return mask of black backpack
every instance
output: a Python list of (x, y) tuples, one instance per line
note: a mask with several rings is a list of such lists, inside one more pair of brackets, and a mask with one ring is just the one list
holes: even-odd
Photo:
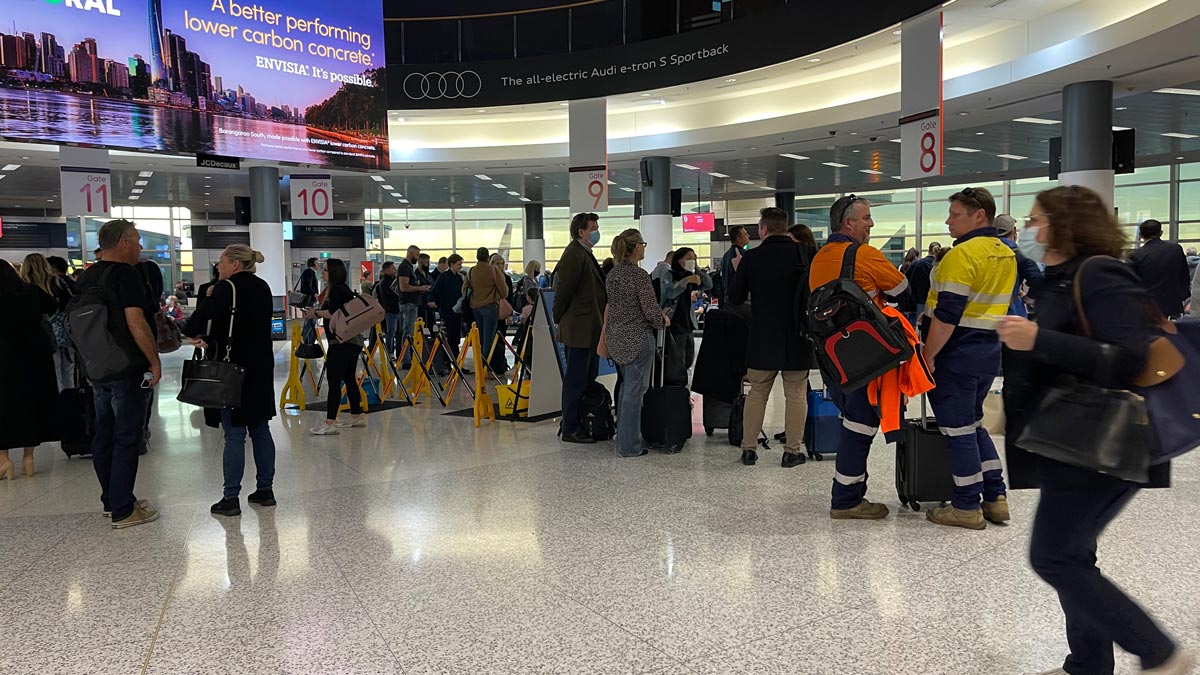
[(853, 243), (845, 251), (839, 277), (814, 290), (811, 294), (808, 305), (808, 328), (815, 342), (819, 365), (826, 382), (835, 384), (844, 392), (855, 391), (913, 356), (913, 351), (900, 326), (888, 318), (854, 280), (854, 265), (859, 244)]
[(603, 384), (592, 381), (581, 400), (580, 415), (580, 424), (584, 433), (599, 441), (612, 439), (615, 435), (615, 423), (612, 412), (613, 401), (610, 394)]
[(130, 331), (115, 291), (108, 283), (110, 275), (115, 268), (115, 264), (104, 271), (95, 284), (87, 287), (70, 300), (66, 309), (67, 332), (90, 382), (107, 382), (145, 372), (150, 364), (138, 347)]

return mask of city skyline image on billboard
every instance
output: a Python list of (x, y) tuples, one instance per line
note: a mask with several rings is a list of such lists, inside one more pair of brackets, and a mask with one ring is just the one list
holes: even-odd
[(21, 141), (86, 143), (114, 148), (177, 153), (207, 153), (321, 165), (333, 168), (388, 169), (382, 0), (334, 3), (327, 0), (254, 0), (244, 3), (228, 0), (6, 0), (0, 4), (0, 138)]

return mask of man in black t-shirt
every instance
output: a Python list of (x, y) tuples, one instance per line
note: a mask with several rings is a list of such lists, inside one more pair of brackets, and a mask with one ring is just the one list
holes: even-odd
[(143, 278), (136, 268), (141, 251), (140, 236), (132, 222), (123, 219), (111, 221), (101, 227), (98, 236), (103, 258), (86, 270), (77, 283), (77, 291), (81, 294), (100, 282), (106, 273), (105, 283), (113, 292), (123, 315), (115, 318), (126, 322), (130, 336), (147, 362), (147, 374), (133, 373), (107, 382), (94, 382), (95, 422), (92, 450), (94, 467), (102, 489), (101, 500), (106, 514), (111, 514), (113, 529), (121, 529), (157, 520), (158, 512), (149, 508), (147, 503), (134, 497), (139, 449), (143, 439), (149, 402), (161, 374), (154, 330), (154, 314), (159, 311), (157, 304), (148, 298)]
[[(409, 246), (405, 259), (398, 265), (396, 286), (399, 293), (399, 317), (397, 350), (403, 349), (404, 340), (412, 337), (422, 295), (430, 290), (431, 284), (422, 281), (416, 270), (421, 249), (416, 246)], [(411, 367), (411, 348), (405, 354), (402, 368), (407, 369)]]
[(387, 261), (382, 264), (380, 277), (374, 288), (374, 295), (379, 301), (385, 312), (384, 324), (385, 328), (384, 340), (386, 348), (391, 359), (395, 359), (398, 354), (396, 336), (399, 323), (399, 298), (396, 288), (397, 273), (395, 263), (391, 261)]

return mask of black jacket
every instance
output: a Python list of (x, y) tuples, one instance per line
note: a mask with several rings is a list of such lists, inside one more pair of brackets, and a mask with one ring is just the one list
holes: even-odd
[[(267, 282), (251, 272), (244, 271), (232, 275), (229, 280), (236, 289), (236, 317), (233, 322), (231, 360), (246, 369), (241, 407), (233, 410), (233, 422), (236, 427), (272, 419), (275, 415), (277, 403), (274, 388), (274, 353), (271, 335), (272, 294)], [(189, 337), (205, 336), (209, 346), (205, 357), (212, 359), (221, 359), (225, 357), (234, 292), (229, 283), (222, 281), (215, 286), (212, 295), (193, 312), (182, 332)], [(219, 426), (220, 409), (205, 409), (205, 421), (210, 426)]]
[(319, 293), (318, 277), (315, 268), (308, 267), (303, 270), (299, 279), (298, 286), (298, 290), (309, 297), (309, 303), (314, 302)]
[(396, 314), (400, 311), (399, 307), (400, 299), (397, 289), (396, 281), (398, 277), (391, 275), (382, 275), (373, 290), (375, 295), (386, 313), (391, 314)]
[(462, 296), (463, 279), (461, 275), (448, 271), (439, 275), (438, 279), (434, 284), (430, 294), (433, 300), (437, 304), (439, 313), (444, 317), (448, 317), (454, 314), (453, 308)]
[(749, 295), (751, 302), (751, 320), (747, 366), (753, 369), (775, 371), (806, 371), (812, 369), (814, 361), (812, 347), (796, 324), (798, 303), (806, 304), (806, 292), (810, 260), (805, 249), (784, 234), (767, 237), (758, 247), (744, 253), (727, 300), (731, 305), (743, 304)]
[(904, 273), (909, 283), (909, 291), (914, 305), (925, 305), (931, 286), (931, 277), (934, 261), (934, 256), (926, 256), (913, 262)]
[(1177, 244), (1159, 239), (1152, 239), (1130, 254), (1128, 262), (1130, 266), (1141, 280), (1143, 286), (1152, 296), (1165, 316), (1176, 316), (1182, 314), (1184, 304), (1190, 296), (1190, 285), (1191, 279), (1188, 275), (1188, 264), (1183, 249)]
[[(1038, 299), (1038, 333), (1034, 349), (1028, 352), (1004, 351), (1004, 401), (1006, 416), (1006, 447), (1010, 484), (1014, 489), (1047, 486), (1082, 488), (1118, 479), (1059, 463), (1024, 451), (1015, 444), (1047, 388), (1057, 383), (1089, 381), (1108, 386), (1124, 386), (1133, 380), (1145, 365), (1150, 336), (1149, 299), (1128, 267), (1113, 259), (1089, 263), (1081, 287), (1084, 311), (1091, 326), (1091, 338), (1084, 336), (1079, 325), (1073, 294), (1075, 275), (1083, 259), (1077, 258), (1059, 265), (1047, 267)], [(1169, 465), (1160, 465), (1151, 471), (1151, 486), (1164, 486), (1169, 480)], [(1101, 342), (1116, 346), (1117, 352), (1109, 361), (1103, 354)], [(1098, 374), (1106, 370), (1112, 372), (1107, 381), (1097, 381)]]
[(695, 393), (729, 403), (733, 402), (742, 389), (742, 382), (746, 369), (749, 330), (746, 321), (734, 312), (722, 309), (714, 309), (706, 313), (703, 338), (696, 359), (691, 388)]

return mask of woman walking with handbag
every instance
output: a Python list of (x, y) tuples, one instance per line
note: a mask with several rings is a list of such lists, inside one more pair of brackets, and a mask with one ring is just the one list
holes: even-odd
[(241, 514), (239, 498), (245, 467), (245, 445), (247, 434), (251, 440), (256, 470), (256, 490), (248, 496), (248, 502), (262, 506), (274, 506), (276, 502), (273, 492), (276, 450), (269, 424), (276, 411), (274, 384), (274, 351), (271, 336), (272, 294), (267, 282), (256, 275), (256, 264), (264, 261), (263, 255), (245, 245), (231, 245), (222, 252), (217, 265), (220, 280), (204, 303), (197, 308), (183, 328), (183, 334), (191, 338), (190, 343), (205, 349), (209, 359), (227, 359), (245, 369), (239, 407), (204, 408), (205, 424), (223, 429), (225, 441), (223, 453), (223, 498), (209, 509), (212, 514), (235, 517)]
[[(355, 296), (348, 284), (346, 265), (339, 259), (331, 258), (326, 260), (322, 274), (327, 286), (327, 296), (320, 308), (307, 310), (306, 317), (324, 319), (324, 327), (329, 344), (326, 368), (328, 383), (327, 406), (325, 423), (310, 430), (313, 435), (336, 435), (340, 428), (360, 428), (368, 425), (361, 407), (362, 401), (357, 379), (357, 368), (364, 342), (361, 334), (345, 336), (335, 335), (330, 329), (330, 321), (333, 312), (343, 308)], [(352, 416), (350, 422), (336, 423), (341, 400), (344, 385)]]
[(619, 260), (605, 280), (608, 302), (601, 346), (607, 348), (608, 356), (617, 363), (621, 382), (618, 397), (617, 452), (620, 457), (633, 457), (647, 454), (641, 443), (641, 413), (643, 398), (649, 387), (656, 348), (656, 331), (661, 330), (668, 324), (665, 310), (659, 308), (649, 274), (638, 265), (644, 257), (646, 244), (638, 229), (627, 229), (614, 238), (611, 249), (615, 260)]
[[(1137, 603), (1104, 576), (1096, 565), (1097, 540), (1142, 487), (1166, 487), (1170, 468), (1164, 464), (1150, 467), (1148, 484), (1133, 483), (1086, 467), (1101, 466), (1100, 455), (1132, 455), (1146, 450), (1138, 442), (1105, 449), (1105, 439), (1121, 436), (1126, 426), (1113, 406), (1094, 406), (1088, 419), (1075, 423), (1052, 410), (1057, 394), (1084, 384), (1119, 397), (1146, 367), (1153, 320), (1147, 298), (1135, 275), (1117, 259), (1127, 243), (1110, 209), (1095, 192), (1080, 186), (1062, 186), (1039, 193), (1017, 243), (1023, 255), (1047, 265), (1038, 298), (1038, 323), (1016, 316), (1003, 317), (997, 331), (1004, 345), (1006, 436), (1010, 480), (1014, 488), (1041, 487), (1041, 494), (1030, 543), (1030, 561), (1034, 570), (1057, 591), (1065, 617), (1069, 654), (1062, 666), (1043, 675), (1112, 675), (1114, 668), (1113, 643), (1140, 658), (1144, 672), (1177, 675), (1193, 672), (1195, 657), (1178, 647)], [(1054, 444), (1045, 442), (1054, 429), (1067, 430)], [(1053, 445), (1060, 450), (1054, 460), (1044, 456)]]

